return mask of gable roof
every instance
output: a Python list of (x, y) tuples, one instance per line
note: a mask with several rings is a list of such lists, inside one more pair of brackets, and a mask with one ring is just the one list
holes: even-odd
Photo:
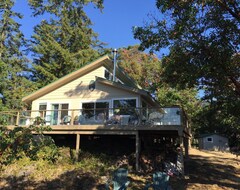
[[(23, 102), (30, 103), (34, 100), (48, 93), (53, 91), (62, 86), (86, 74), (102, 66), (105, 66), (109, 71), (113, 70), (113, 65), (112, 61), (109, 57), (108, 55), (105, 55), (96, 60), (92, 62), (87, 64), (81, 68), (57, 80), (45, 86), (29, 95), (24, 97), (22, 100)], [(139, 87), (133, 79), (128, 76), (125, 72), (118, 67), (116, 69), (116, 76), (122, 80), (126, 85), (131, 86), (136, 88), (140, 88)]]

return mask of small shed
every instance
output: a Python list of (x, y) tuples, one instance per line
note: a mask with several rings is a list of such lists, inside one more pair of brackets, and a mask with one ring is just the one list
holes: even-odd
[(204, 134), (200, 135), (198, 139), (199, 145), (199, 149), (210, 150), (224, 151), (228, 151), (229, 150), (228, 139), (229, 138), (225, 137), (222, 135), (214, 133), (210, 133), (208, 134)]

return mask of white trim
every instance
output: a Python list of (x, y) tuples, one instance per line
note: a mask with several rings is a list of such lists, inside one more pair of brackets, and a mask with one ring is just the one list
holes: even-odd
[[(68, 102), (49, 102), (49, 107), (51, 111), (48, 112), (48, 115), (53, 115), (51, 114), (55, 111), (53, 111), (53, 107), (51, 107), (55, 104), (56, 106), (56, 103), (59, 107), (58, 108), (58, 111), (59, 109), (62, 110), (62, 104), (67, 104), (68, 106), (68, 113), (67, 113), (70, 117), (71, 115), (69, 110), (71, 109), (71, 104)], [(57, 122), (59, 122), (56, 124), (60, 124), (61, 120), (60, 119), (61, 115), (59, 115), (59, 111), (58, 112), (58, 118)], [(61, 104), (61, 109), (60, 107)]]
[[(83, 110), (82, 105), (84, 103), (97, 103), (106, 102), (110, 105), (108, 107), (109, 111), (109, 116), (111, 111), (110, 109), (111, 105), (111, 100), (105, 99), (107, 100), (93, 100), (89, 99), (91, 100), (81, 100), (80, 103), (80, 115), (82, 115), (82, 108)], [(96, 110), (96, 104), (94, 104), (94, 110)]]
[(108, 99), (104, 100), (96, 100), (88, 99), (90, 100), (84, 99), (86, 100), (81, 100), (80, 103), (80, 110), (82, 110), (82, 103), (91, 103), (104, 102), (108, 102), (109, 104), (109, 109), (111, 106), (111, 100)]
[(136, 101), (136, 108), (138, 108), (139, 104), (139, 97), (125, 97), (121, 98), (112, 98), (112, 106), (110, 112), (109, 110), (109, 115), (110, 117), (113, 116), (113, 111), (114, 107), (113, 109), (114, 104), (114, 100), (130, 100), (135, 99)]

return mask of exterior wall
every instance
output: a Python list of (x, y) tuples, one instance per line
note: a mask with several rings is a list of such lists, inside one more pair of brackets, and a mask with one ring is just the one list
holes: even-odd
[[(81, 109), (81, 102), (87, 102), (108, 101), (111, 109), (113, 103), (112, 103), (114, 99), (133, 98), (137, 98), (137, 107), (141, 106), (140, 105), (140, 97), (138, 94), (120, 89), (110, 86), (99, 83), (95, 83), (95, 89), (93, 90), (89, 89), (90, 81), (95, 81), (95, 76), (104, 78), (104, 73), (105, 67), (101, 67), (71, 82), (45, 95), (37, 99), (32, 102), (32, 110), (39, 110), (39, 104), (47, 104), (47, 110), (52, 110), (51, 105), (55, 103), (56, 104), (69, 104), (69, 109)], [(32, 117), (38, 116), (38, 112), (33, 112)]]
[[(229, 150), (228, 141), (229, 140), (225, 137), (218, 135), (214, 134), (216, 135), (212, 135), (204, 137), (199, 139), (199, 148), (201, 149), (210, 150), (214, 150), (225, 151)], [(212, 140), (210, 143), (208, 140), (210, 137)]]

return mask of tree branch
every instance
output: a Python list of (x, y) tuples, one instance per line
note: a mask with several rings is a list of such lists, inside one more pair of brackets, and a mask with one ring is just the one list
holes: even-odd
[(229, 76), (230, 81), (234, 84), (236, 93), (240, 96), (240, 82), (237, 81), (233, 76)]
[(234, 8), (235, 12), (227, 5), (226, 1), (218, 0), (216, 1), (219, 3), (220, 7), (221, 7), (225, 10), (227, 11), (235, 18), (239, 21), (240, 21), (240, 13), (234, 5)]

